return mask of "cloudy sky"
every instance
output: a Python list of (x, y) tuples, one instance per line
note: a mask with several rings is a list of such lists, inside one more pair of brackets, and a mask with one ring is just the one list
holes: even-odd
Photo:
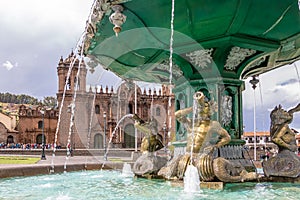
[(85, 23), (88, 18), (90, 9), (94, 0), (53, 0), (49, 1), (33, 0), (0, 0), (0, 52), (0, 91), (18, 94), (24, 93), (30, 95), (40, 98), (47, 96), (54, 96), (57, 89), (57, 78), (56, 71), (57, 63), (62, 55), (65, 59), (76, 46), (79, 39), (85, 28)]
[[(76, 48), (78, 41), (84, 31), (86, 21), (89, 15), (94, 0), (53, 0), (49, 1), (33, 0), (0, 0), (0, 86), (0, 92), (9, 92), (15, 94), (27, 94), (41, 99), (46, 96), (55, 96), (57, 89), (57, 77), (56, 68), (60, 57), (66, 58), (72, 50)], [(300, 61), (294, 65), (286, 66), (268, 73), (264, 74), (259, 77), (260, 81), (259, 87), (255, 90), (256, 103), (256, 122), (257, 130), (269, 130), (269, 113), (276, 105), (280, 104), (287, 109), (297, 105), (300, 101), (300, 84), (295, 65), (300, 73)], [(246, 131), (253, 131), (254, 117), (253, 118), (254, 98), (254, 92), (249, 84), (249, 80), (246, 80), (246, 89), (243, 96), (244, 104), (244, 118)], [(295, 114), (292, 126), (300, 130), (300, 114)], [(104, 75), (101, 81), (105, 83), (107, 80)]]
[[(293, 64), (285, 66), (261, 75), (259, 77), (260, 82), (254, 92), (251, 85), (249, 82), (252, 78), (245, 80), (246, 91), (243, 94), (243, 107), (245, 126), (245, 131), (253, 131), (254, 121), (254, 105), (256, 112), (256, 126), (258, 131), (265, 130), (269, 130), (270, 124), (270, 112), (277, 106), (281, 104), (284, 109), (288, 110), (294, 107), (300, 103), (300, 82), (298, 72), (300, 73), (300, 61), (298, 61)], [(295, 113), (293, 122), (290, 127), (300, 130), (300, 113)]]

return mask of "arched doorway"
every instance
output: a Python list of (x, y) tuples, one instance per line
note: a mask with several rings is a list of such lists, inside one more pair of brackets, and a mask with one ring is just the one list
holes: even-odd
[(104, 147), (103, 140), (103, 136), (99, 133), (95, 135), (94, 138), (94, 148), (96, 149), (100, 149)]
[(14, 137), (11, 135), (10, 134), (7, 138), (7, 144), (12, 143), (14, 143)]
[[(39, 134), (38, 136), (37, 134), (36, 140), (36, 144), (42, 144), (44, 142), (45, 145), (46, 143), (46, 139), (45, 135)], [(43, 141), (43, 137), (44, 135), (44, 139)]]
[(124, 142), (125, 148), (134, 148), (135, 146), (135, 129), (133, 124), (129, 124), (125, 126), (124, 133)]

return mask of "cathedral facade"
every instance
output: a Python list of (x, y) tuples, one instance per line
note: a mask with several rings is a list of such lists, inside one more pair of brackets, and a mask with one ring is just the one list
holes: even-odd
[(57, 144), (64, 146), (69, 144), (74, 148), (104, 148), (110, 146), (117, 148), (139, 148), (144, 134), (136, 130), (134, 126), (134, 120), (131, 118), (132, 114), (136, 114), (147, 123), (154, 119), (157, 123), (157, 132), (163, 136), (163, 141), (166, 145), (170, 139), (171, 132), (174, 133), (175, 127), (174, 116), (169, 116), (168, 113), (175, 113), (169, 111), (174, 111), (174, 97), (167, 86), (162, 85), (160, 89), (153, 89), (143, 90), (131, 81), (123, 81), (115, 91), (113, 88), (98, 86), (93, 87), (86, 84), (87, 74), (91, 73), (85, 63), (85, 62), (77, 60), (72, 52), (66, 59), (61, 58), (57, 67), (58, 81), (58, 91), (57, 95), (58, 105), (58, 135), (53, 137)]
[(48, 108), (42, 105), (37, 106), (27, 105), (20, 105), (18, 108), (18, 115), (16, 123), (16, 127), (14, 131), (6, 131), (2, 135), (0, 143), (8, 144), (19, 147), (31, 145), (31, 148), (40, 148), (42, 143), (46, 144), (48, 149), (55, 144), (63, 148), (69, 146), (73, 148), (89, 149), (101, 149), (109, 146), (117, 148), (140, 148), (144, 134), (135, 129), (132, 114), (137, 114), (143, 121), (148, 122), (155, 120), (158, 133), (162, 135), (164, 145), (170, 141), (171, 135), (175, 133), (174, 112), (174, 96), (168, 87), (163, 85), (158, 89), (142, 89), (131, 81), (123, 81), (117, 88), (115, 92), (113, 88), (98, 86), (95, 87), (87, 86), (86, 82), (87, 76), (90, 72), (87, 68), (85, 62), (78, 60), (73, 52), (66, 59), (60, 58), (57, 68), (58, 84), (57, 98), (58, 106), (54, 108)]

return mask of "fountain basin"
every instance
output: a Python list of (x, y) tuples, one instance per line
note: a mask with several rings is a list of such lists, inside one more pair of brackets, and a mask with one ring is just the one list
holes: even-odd
[(129, 178), (123, 177), (121, 171), (111, 170), (97, 170), (92, 171), (85, 171), (46, 175), (25, 177), (21, 177), (2, 179), (0, 183), (0, 188), (1, 198), (6, 199), (95, 199), (182, 199), (276, 199), (281, 199), (284, 197), (287, 199), (299, 199), (300, 184), (284, 183), (272, 183), (268, 182), (260, 183), (250, 182), (230, 184), (226, 184), (223, 190), (218, 190), (200, 189), (200, 191), (191, 193), (185, 192), (183, 186), (175, 186), (168, 181), (158, 180), (151, 180), (139, 178)]

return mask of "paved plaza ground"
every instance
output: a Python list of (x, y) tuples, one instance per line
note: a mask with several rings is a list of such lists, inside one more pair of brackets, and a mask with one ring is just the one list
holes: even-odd
[[(36, 163), (32, 164), (0, 164), (0, 178), (12, 177), (21, 176), (28, 176), (44, 174), (55, 173), (61, 173), (65, 171), (69, 172), (70, 171), (90, 170), (111, 169), (116, 169), (121, 170), (125, 162), (126, 163), (133, 163), (135, 159), (134, 153), (130, 152), (125, 153), (118, 153), (120, 154), (114, 152), (111, 156), (109, 154), (106, 160), (104, 159), (104, 155), (77, 155), (71, 156), (61, 155), (61, 152), (56, 155), (50, 154), (46, 155), (46, 160), (40, 160)], [(32, 155), (12, 154), (3, 153), (2, 155), (0, 151), (0, 156), (17, 155), (28, 156), (41, 157), (41, 155)]]

